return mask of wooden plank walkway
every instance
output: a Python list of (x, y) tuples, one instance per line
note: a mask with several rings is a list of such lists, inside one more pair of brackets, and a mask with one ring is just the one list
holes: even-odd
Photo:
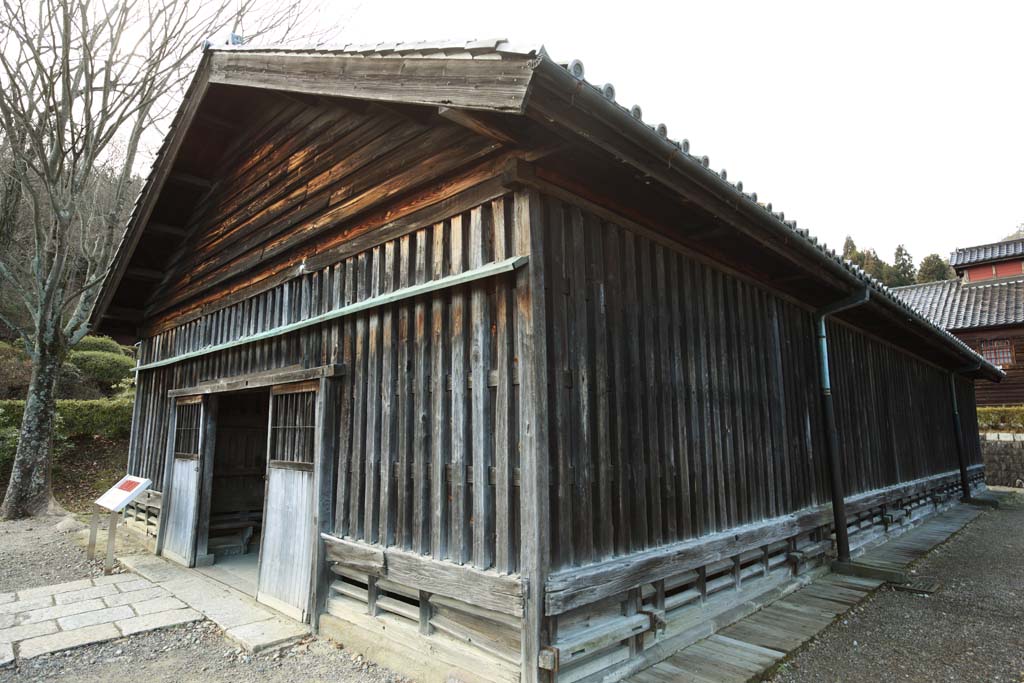
[[(757, 678), (792, 651), (811, 639), (883, 583), (878, 580), (832, 574), (827, 574), (805, 587), (705, 639), (686, 647), (667, 659), (626, 679), (632, 683), (692, 682), (697, 683), (741, 683)], [(888, 569), (903, 570), (976, 517), (982, 510), (968, 505), (957, 505), (900, 536), (868, 551), (855, 561)]]

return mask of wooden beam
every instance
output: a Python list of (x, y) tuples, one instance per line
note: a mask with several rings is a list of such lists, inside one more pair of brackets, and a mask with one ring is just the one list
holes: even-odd
[(169, 225), (164, 223), (156, 222), (151, 222), (146, 225), (145, 231), (159, 235), (172, 237), (182, 239), (188, 234), (186, 229), (182, 227)]
[(141, 267), (133, 267), (128, 268), (125, 273), (126, 278), (151, 282), (158, 282), (162, 280), (164, 276), (163, 272), (156, 269)]
[(193, 174), (176, 171), (171, 173), (168, 179), (169, 181), (177, 184), (186, 185), (207, 191), (213, 185), (213, 181), (209, 179), (200, 177)]
[(104, 314), (104, 318), (113, 320), (138, 321), (142, 319), (143, 315), (143, 311), (139, 309), (117, 306), (108, 306)]
[(529, 254), (531, 264), (517, 275), (514, 308), (516, 337), (515, 350), (521, 369), (519, 401), (520, 413), (521, 492), (520, 496), (521, 534), (521, 573), (528, 586), (521, 637), (521, 659), (523, 683), (539, 683), (544, 679), (539, 668), (539, 658), (549, 639), (544, 603), (546, 573), (550, 566), (550, 532), (548, 414), (548, 370), (546, 337), (545, 276), (543, 248), (543, 211), (539, 192), (530, 187), (515, 192), (513, 215), (512, 242), (514, 254)]
[(215, 51), (212, 58), (211, 82), (289, 92), (438, 106), (452, 106), (522, 113), (533, 71), (529, 57), (496, 60), (408, 58), (371, 59), (334, 54), (270, 54)]
[(231, 132), (237, 132), (241, 126), (241, 124), (228, 120), (216, 115), (206, 112), (200, 112), (196, 118), (199, 122), (208, 126)]
[[(831, 505), (823, 505), (758, 523), (607, 560), (586, 566), (562, 570), (549, 575), (545, 592), (545, 608), (548, 615), (556, 615), (661, 579), (785, 539), (828, 524), (832, 516)], [(847, 498), (847, 509), (850, 514), (876, 507), (888, 501), (927, 491), (959, 478), (959, 470), (912, 481)]]
[(438, 108), (438, 114), (442, 117), (464, 127), (477, 134), (490, 138), (507, 145), (514, 145), (518, 142), (501, 127), (486, 120), (479, 114), (468, 110), (451, 108), (442, 106)]
[(340, 388), (338, 380), (325, 376), (320, 378), (316, 402), (316, 427), (314, 449), (314, 530), (310, 596), (310, 623), (315, 634), (319, 632), (319, 616), (325, 612), (332, 578), (327, 560), (326, 547), (321, 534), (331, 530), (334, 518), (334, 492), (338, 429), (338, 413), (336, 409), (340, 396)]
[(326, 313), (219, 344), (215, 344), (201, 349), (138, 366), (135, 370), (140, 371), (173, 364), (181, 361), (272, 338), (301, 329), (351, 315), (363, 311), (397, 302), (435, 291), (446, 289), (503, 273), (510, 272), (524, 265), (528, 259), (523, 256), (517, 256), (476, 269), (467, 271), (363, 300)]
[(343, 375), (345, 371), (344, 365), (330, 364), (311, 368), (290, 367), (277, 369), (272, 371), (222, 379), (209, 382), (204, 382), (197, 385), (168, 390), (169, 397), (194, 396), (219, 393), (229, 391), (235, 391), (314, 380), (324, 377), (334, 377)]
[(474, 568), (391, 547), (385, 548), (372, 544), (357, 542), (322, 533), (328, 560), (371, 576), (382, 578), (433, 594), (469, 603), (479, 607), (514, 616), (523, 615), (524, 586), (518, 577)]

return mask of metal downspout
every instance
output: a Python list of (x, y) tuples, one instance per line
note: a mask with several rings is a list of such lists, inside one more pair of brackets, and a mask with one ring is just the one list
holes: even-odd
[(969, 480), (963, 438), (963, 434), (956, 389), (956, 376), (962, 373), (969, 372), (979, 369), (982, 364), (978, 363), (973, 366), (949, 372), (952, 408), (952, 415), (962, 490), (962, 499), (965, 503), (971, 500)]
[(846, 298), (822, 308), (815, 312), (817, 332), (820, 383), (826, 435), (826, 454), (829, 465), (838, 561), (845, 563), (850, 561), (850, 554), (842, 466), (839, 453), (838, 439), (831, 387), (826, 318), (840, 312), (866, 303), (870, 298), (870, 290), (866, 287)]

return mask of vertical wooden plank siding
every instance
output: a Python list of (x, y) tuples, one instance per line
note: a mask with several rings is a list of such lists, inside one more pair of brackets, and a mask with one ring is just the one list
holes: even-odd
[[(580, 565), (793, 512), (829, 501), (811, 311), (669, 247), (667, 242), (616, 224), (552, 197), (542, 196), (548, 314), (550, 467), (550, 545), (553, 569)], [(831, 321), (833, 382), (848, 496), (956, 469), (947, 372), (839, 322)], [(972, 460), (978, 463), (976, 425), (964, 422)], [(971, 382), (961, 381), (958, 390), (970, 406)]]
[[(515, 345), (518, 321), (515, 315), (516, 274), (511, 273), (388, 305), (270, 339), (139, 373), (137, 437), (133, 441), (129, 470), (162, 481), (166, 436), (166, 391), (214, 379), (335, 362), (345, 365), (336, 403), (336, 501), (332, 531), (348, 538), (411, 549), (421, 553), (509, 573), (520, 570), (520, 436), (519, 353)], [(512, 228), (513, 203), (511, 194), (434, 225), (422, 227), (249, 299), (147, 339), (140, 349), (143, 364), (258, 332), (405, 287), (479, 267), (516, 254)], [(284, 458), (311, 463), (313, 430), (271, 430)], [(293, 414), (304, 421), (314, 405), (300, 394), (275, 396), (275, 415)]]

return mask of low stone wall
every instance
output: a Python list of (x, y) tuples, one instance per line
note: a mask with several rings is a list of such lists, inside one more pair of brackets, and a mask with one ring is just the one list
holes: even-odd
[(986, 483), (990, 485), (1024, 487), (1024, 433), (989, 432), (981, 435), (981, 447), (986, 476)]

